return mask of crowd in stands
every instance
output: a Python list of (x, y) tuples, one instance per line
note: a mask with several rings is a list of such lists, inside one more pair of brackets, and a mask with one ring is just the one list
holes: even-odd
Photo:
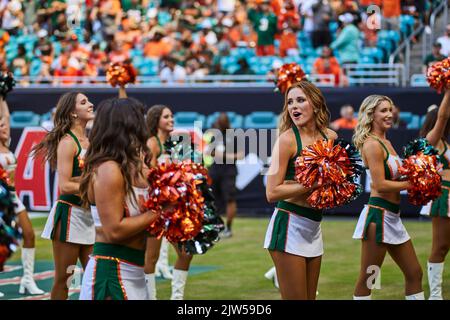
[[(60, 76), (103, 76), (110, 62), (132, 61), (142, 76), (159, 75), (163, 82), (181, 82), (188, 76), (200, 79), (206, 75), (225, 74), (267, 74), (273, 66), (289, 60), (303, 63), (309, 72), (334, 75), (336, 84), (345, 84), (342, 66), (347, 63), (369, 62), (361, 59), (360, 48), (365, 47), (383, 47), (377, 25), (382, 24), (383, 31), (392, 30), (397, 37), (393, 43), (397, 44), (404, 31), (400, 16), (406, 14), (415, 18), (411, 23), (416, 23), (419, 19), (426, 20), (435, 0), (264, 0), (85, 0), (0, 0), (0, 69), (10, 69), (16, 76), (37, 76), (40, 82), (49, 82)], [(229, 66), (224, 61), (238, 49), (246, 48)], [(262, 68), (257, 58), (266, 56), (277, 58), (269, 61), (270, 67)], [(372, 3), (381, 7), (380, 15), (375, 11), (367, 13), (367, 9)], [(383, 62), (392, 48), (388, 51), (370, 61)], [(447, 38), (441, 41), (442, 50), (449, 50), (448, 29)], [(408, 21), (406, 27), (413, 27)]]

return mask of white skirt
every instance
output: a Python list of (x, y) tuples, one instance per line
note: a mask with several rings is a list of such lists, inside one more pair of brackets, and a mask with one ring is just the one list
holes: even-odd
[(400, 214), (389, 211), (385, 208), (370, 206), (372, 205), (366, 205), (360, 215), (353, 235), (353, 239), (365, 239), (367, 230), (370, 223), (376, 223), (376, 243), (382, 243), (396, 245), (404, 243), (411, 239), (400, 218)]
[(304, 257), (317, 257), (323, 255), (323, 242), (320, 221), (315, 221), (293, 212), (289, 212), (278, 208), (275, 209), (268, 226), (265, 238), (264, 247), (266, 249), (280, 251)]
[(79, 300), (103, 300), (107, 299), (118, 300), (149, 300), (148, 293), (146, 286), (144, 270), (143, 266), (136, 265), (132, 263), (126, 262), (118, 258), (106, 257), (91, 255), (83, 276), (81, 290)]
[(48, 217), (43, 231), (41, 237), (49, 240), (54, 239), (54, 233), (56, 226), (59, 221), (61, 222), (60, 234), (59, 241), (66, 242), (85, 245), (93, 245), (95, 242), (95, 225), (90, 210), (85, 209), (71, 204), (70, 203), (57, 201), (53, 206)]

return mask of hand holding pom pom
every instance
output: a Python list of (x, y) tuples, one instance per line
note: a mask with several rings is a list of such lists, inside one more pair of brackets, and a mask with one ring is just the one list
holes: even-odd
[(437, 150), (432, 146), (428, 142), (426, 139), (421, 138), (410, 142), (404, 149), (404, 157), (405, 159), (401, 168), (399, 168), (399, 172), (407, 177), (410, 182), (411, 186), (408, 190), (408, 198), (409, 202), (415, 205), (425, 205), (430, 201), (436, 199), (441, 193), (441, 178), (439, 171), (443, 165), (439, 163), (439, 158)]
[(306, 74), (298, 64), (294, 63), (284, 64), (284, 65), (278, 69), (276, 83), (277, 88), (283, 95), (287, 90), (287, 89), (295, 83), (299, 82), (306, 79)]
[(450, 56), (442, 61), (434, 63), (431, 67), (428, 68), (427, 75), (427, 80), (431, 87), (437, 90), (438, 93), (441, 93), (442, 91), (450, 89)]
[(124, 63), (111, 63), (106, 73), (106, 78), (108, 82), (114, 87), (118, 85), (122, 87), (129, 83), (135, 83), (137, 74), (137, 72), (134, 67), (130, 64)]
[(169, 241), (175, 243), (189, 240), (196, 236), (202, 228), (204, 199), (197, 189), (198, 179), (201, 178), (197, 176), (198, 171), (197, 165), (189, 161), (175, 163), (164, 163), (156, 168), (151, 168), (149, 174), (148, 179), (150, 183), (150, 195), (149, 199), (145, 205), (147, 209), (161, 212), (160, 217), (153, 222), (148, 231), (153, 235), (159, 237), (166, 236)]
[(358, 151), (353, 145), (342, 140), (320, 140), (302, 150), (301, 156), (296, 159), (296, 181), (308, 188), (317, 186), (307, 199), (308, 203), (314, 208), (318, 209), (331, 208), (345, 204), (357, 198), (362, 192), (362, 187), (356, 182), (358, 177), (363, 171), (362, 161)]

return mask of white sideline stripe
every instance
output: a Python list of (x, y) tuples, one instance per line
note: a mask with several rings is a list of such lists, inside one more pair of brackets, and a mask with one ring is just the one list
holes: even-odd
[[(54, 277), (54, 273), (56, 273), (52, 270), (53, 271), (46, 271), (34, 274), (34, 279), (37, 280), (44, 280), (49, 279)], [(0, 279), (0, 286), (18, 284), (20, 284), (21, 277), (20, 276), (16, 276), (16, 277), (4, 279)]]
[[(38, 295), (23, 297), (24, 298), (10, 299), (13, 300), (49, 300), (51, 295), (51, 293), (46, 293), (42, 295)], [(69, 297), (74, 294), (80, 292), (80, 288), (75, 288), (77, 289), (69, 289)]]
[(48, 214), (50, 213), (42, 212), (28, 212), (29, 214), (30, 219), (32, 219), (44, 217), (48, 217)]

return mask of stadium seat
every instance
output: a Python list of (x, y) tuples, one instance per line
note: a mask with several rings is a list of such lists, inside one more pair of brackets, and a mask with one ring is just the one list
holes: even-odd
[(222, 67), (227, 68), (232, 65), (236, 65), (238, 60), (239, 59), (235, 56), (226, 56), (221, 58), (221, 63)]
[[(244, 119), (242, 115), (240, 115), (235, 112), (226, 112), (230, 121), (230, 124), (231, 128), (242, 128), (244, 123)], [(220, 113), (221, 112), (214, 112), (214, 113), (208, 116), (206, 122), (206, 126), (207, 128), (211, 128), (214, 123), (217, 119)]]
[(407, 128), (408, 129), (419, 129), (420, 121), (420, 116), (418, 115), (412, 115), (411, 121), (408, 123)]
[(373, 57), (369, 56), (361, 56), (359, 59), (358, 63), (363, 64), (370, 64), (375, 63), (375, 59), (374, 61)]
[(206, 123), (205, 118), (206, 120), (206, 117), (196, 112), (176, 112), (174, 118), (174, 126), (177, 128), (190, 128), (194, 127), (194, 122), (197, 121), (202, 121), (202, 127), (204, 127)]
[(408, 126), (412, 120), (413, 117), (412, 112), (403, 112), (401, 111), (399, 115), (400, 119), (406, 123)]
[(23, 128), (33, 126), (39, 126), (40, 122), (40, 116), (37, 114), (31, 111), (15, 111), (11, 113), (10, 124), (11, 122), (11, 128)]
[(277, 126), (277, 119), (278, 119), (276, 114), (272, 112), (260, 111), (255, 111), (246, 116), (244, 122), (244, 128), (247, 129), (269, 129), (276, 128)]
[(231, 56), (239, 58), (242, 57), (247, 58), (247, 59), (256, 55), (256, 53), (254, 49), (250, 48), (246, 48), (242, 47), (243, 48), (237, 48), (231, 49), (230, 54)]
[(30, 65), (30, 76), (35, 76), (39, 75), (41, 68), (42, 63), (40, 59), (33, 59)]

